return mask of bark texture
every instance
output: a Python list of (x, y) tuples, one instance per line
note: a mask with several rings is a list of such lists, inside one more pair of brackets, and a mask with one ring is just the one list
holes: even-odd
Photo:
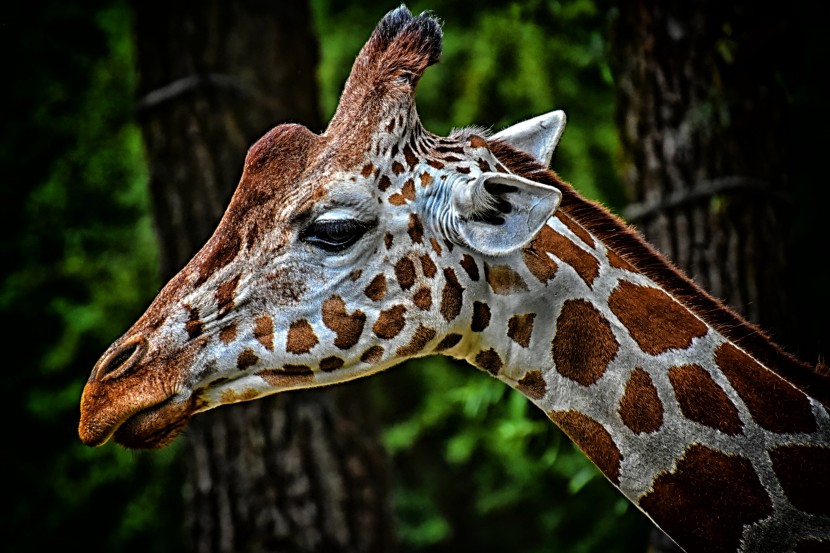
[(786, 305), (787, 238), (793, 212), (786, 164), (781, 143), (787, 119), (787, 96), (782, 82), (787, 65), (786, 20), (773, 8), (749, 2), (697, 2), (640, 0), (619, 3), (619, 16), (612, 41), (614, 70), (618, 88), (618, 125), (622, 142), (625, 182), (632, 202), (623, 215), (641, 229), (647, 238), (706, 289), (749, 318), (784, 338), (792, 320)]
[[(316, 85), (317, 44), (312, 29), (308, 4), (302, 1), (289, 4), (249, 0), (237, 2), (223, 0), (200, 3), (137, 1), (133, 4), (135, 49), (139, 74), (137, 108), (149, 166), (152, 207), (161, 249), (161, 278), (168, 279), (184, 265), (212, 234), (240, 177), (245, 153), (253, 142), (277, 123), (298, 121), (317, 133), (321, 127)], [(393, 551), (395, 547), (385, 455), (370, 414), (360, 406), (361, 382), (338, 389), (289, 393), (218, 409), (196, 416), (185, 436), (185, 525), (189, 549), (198, 553), (241, 552), (352, 552)]]

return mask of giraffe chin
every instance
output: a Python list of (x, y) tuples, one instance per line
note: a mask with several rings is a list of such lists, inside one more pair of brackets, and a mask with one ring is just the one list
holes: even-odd
[(195, 409), (193, 401), (177, 402), (167, 401), (153, 407), (135, 413), (116, 429), (113, 435), (114, 441), (124, 447), (131, 449), (158, 449), (170, 444), (186, 427), (194, 413)]

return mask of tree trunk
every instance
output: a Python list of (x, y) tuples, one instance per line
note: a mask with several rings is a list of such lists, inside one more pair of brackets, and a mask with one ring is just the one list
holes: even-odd
[[(249, 146), (275, 124), (287, 121), (303, 123), (316, 132), (321, 128), (316, 86), (317, 46), (306, 1), (281, 4), (250, 0), (241, 2), (217, 1), (203, 3), (133, 2), (134, 30), (138, 72), (138, 111), (149, 166), (152, 207), (159, 239), (162, 279), (169, 279), (202, 246), (215, 228), (241, 175), (243, 160)], [(190, 550), (200, 553), (231, 552), (391, 551), (394, 547), (386, 459), (369, 413), (359, 407), (359, 382), (350, 389), (292, 392), (210, 411), (195, 417), (185, 438), (185, 527)]]
[[(792, 301), (795, 291), (787, 289), (790, 225), (794, 211), (790, 197), (785, 143), (788, 99), (783, 84), (792, 61), (786, 18), (782, 10), (754, 2), (699, 2), (641, 0), (618, 3), (619, 13), (612, 38), (613, 66), (618, 90), (617, 121), (622, 143), (625, 183), (632, 201), (623, 214), (645, 234), (646, 238), (711, 293), (760, 326), (791, 351), (799, 346)], [(673, 550), (660, 535), (652, 539), (652, 551)]]

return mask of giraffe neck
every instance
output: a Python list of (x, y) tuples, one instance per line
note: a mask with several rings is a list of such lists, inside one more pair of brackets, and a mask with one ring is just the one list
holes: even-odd
[[(783, 552), (793, 547), (792, 535), (816, 535), (830, 540), (830, 511), (815, 492), (816, 482), (825, 482), (830, 465), (830, 419), (826, 407), (756, 359), (776, 349), (771, 343), (757, 355), (738, 345), (739, 328), (730, 337), (629, 262), (566, 214), (556, 213), (528, 247), (514, 258), (486, 260), (481, 270), (461, 253), (459, 261), (481, 299), (472, 303), (471, 332), (463, 350), (468, 361), (520, 391), (544, 411), (566, 433), (616, 487), (685, 548), (712, 550), (712, 542), (728, 550), (778, 543)], [(709, 521), (692, 526), (684, 521)]]

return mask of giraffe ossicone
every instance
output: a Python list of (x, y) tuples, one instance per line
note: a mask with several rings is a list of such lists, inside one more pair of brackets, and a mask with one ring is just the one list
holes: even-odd
[(414, 16), (403, 6), (384, 16), (358, 55), (329, 127), (320, 136), (299, 125), (279, 125), (250, 147), (236, 192), (211, 239), (163, 289), (141, 317), (98, 361), (82, 393), (79, 435), (87, 445), (101, 445), (111, 438), (129, 448), (154, 448), (169, 444), (198, 412), (287, 390), (333, 384), (373, 374), (413, 357), (441, 354), (463, 359), (520, 391), (547, 414), (602, 471), (603, 475), (686, 551), (813, 551), (830, 546), (830, 385), (826, 376), (786, 352), (679, 272), (636, 233), (603, 207), (582, 197), (547, 166), (565, 125), (564, 113), (554, 111), (491, 135), (478, 128), (460, 129), (443, 138), (424, 129), (415, 110), (414, 91), (421, 74), (441, 55), (442, 27), (431, 13)]

